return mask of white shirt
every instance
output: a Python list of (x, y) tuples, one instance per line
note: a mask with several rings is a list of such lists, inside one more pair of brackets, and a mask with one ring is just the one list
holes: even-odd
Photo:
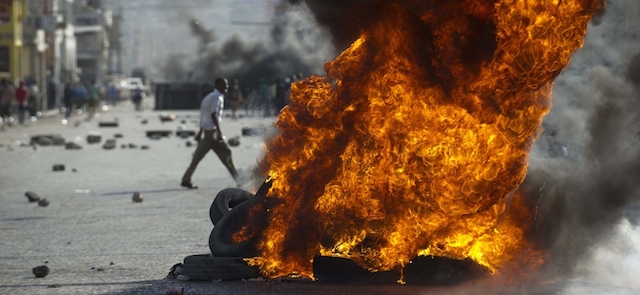
[(215, 130), (216, 128), (211, 116), (212, 113), (217, 113), (218, 123), (220, 123), (223, 114), (224, 104), (224, 95), (222, 94), (216, 88), (216, 90), (207, 95), (203, 100), (201, 104), (200, 111), (200, 124), (203, 129), (207, 131)]

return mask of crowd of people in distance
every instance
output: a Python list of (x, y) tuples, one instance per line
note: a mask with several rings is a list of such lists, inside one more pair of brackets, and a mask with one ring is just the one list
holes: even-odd
[(226, 108), (231, 109), (231, 118), (238, 119), (237, 110), (243, 106), (248, 117), (262, 116), (266, 117), (277, 116), (282, 109), (289, 103), (289, 94), (292, 84), (303, 78), (303, 74), (299, 73), (291, 76), (292, 77), (277, 78), (271, 82), (267, 78), (262, 78), (257, 89), (246, 88), (242, 92), (239, 80), (234, 80), (231, 84), (225, 99), (227, 103)]
[(0, 79), (0, 117), (4, 125), (9, 126), (13, 125), (15, 122), (14, 114), (17, 114), (18, 124), (24, 124), (26, 116), (36, 116), (36, 105), (39, 93), (38, 87), (34, 81), (20, 81), (17, 87), (13, 85), (6, 79)]

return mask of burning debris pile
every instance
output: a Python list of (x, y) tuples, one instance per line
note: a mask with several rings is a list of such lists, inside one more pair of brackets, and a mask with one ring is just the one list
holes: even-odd
[(349, 21), (360, 26), (358, 39), (339, 56), (325, 66), (328, 77), (315, 76), (293, 84), (290, 104), (276, 121), (281, 133), (268, 143), (263, 166), (272, 183), (268, 196), (280, 198), (283, 203), (272, 210), (269, 224), (259, 244), (260, 257), (254, 260), (266, 277), (293, 276), (312, 277), (312, 261), (316, 254), (349, 258), (371, 271), (384, 271), (402, 267), (418, 255), (431, 255), (459, 259), (470, 258), (495, 273), (516, 261), (535, 266), (542, 257), (525, 235), (533, 220), (531, 211), (521, 203), (517, 189), (526, 175), (529, 149), (540, 132), (542, 119), (551, 108), (550, 93), (553, 80), (567, 65), (572, 53), (581, 46), (589, 19), (603, 7), (600, 0), (531, 1), (527, 0), (458, 0), (452, 1), (353, 1), (354, 11), (367, 11), (366, 18), (355, 13)]

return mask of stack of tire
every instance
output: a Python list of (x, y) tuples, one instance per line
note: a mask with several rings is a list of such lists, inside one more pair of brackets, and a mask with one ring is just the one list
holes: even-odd
[[(199, 281), (212, 281), (216, 280), (229, 281), (256, 278), (261, 276), (258, 267), (248, 265), (244, 259), (254, 257), (258, 254), (257, 249), (257, 244), (261, 237), (261, 232), (266, 228), (268, 220), (268, 214), (265, 195), (269, 184), (265, 184), (255, 195), (241, 189), (231, 188), (220, 191), (214, 200), (210, 208), (210, 217), (214, 227), (210, 235), (209, 244), (211, 254), (194, 255), (186, 257), (183, 264), (184, 274), (188, 276), (190, 280)], [(233, 236), (246, 225), (250, 225), (255, 227), (251, 236), (240, 242), (233, 242)]]

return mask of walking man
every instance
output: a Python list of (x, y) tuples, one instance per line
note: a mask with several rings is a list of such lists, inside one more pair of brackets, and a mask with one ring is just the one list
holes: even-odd
[(223, 78), (217, 78), (215, 82), (215, 90), (204, 98), (201, 104), (200, 111), (200, 131), (194, 136), (198, 144), (190, 165), (183, 176), (181, 186), (192, 189), (198, 188), (191, 182), (191, 178), (199, 162), (202, 160), (209, 150), (213, 150), (218, 156), (230, 173), (238, 185), (240, 186), (238, 174), (232, 160), (232, 154), (222, 135), (220, 127), (220, 122), (222, 117), (224, 104), (224, 95), (228, 88), (228, 81)]

